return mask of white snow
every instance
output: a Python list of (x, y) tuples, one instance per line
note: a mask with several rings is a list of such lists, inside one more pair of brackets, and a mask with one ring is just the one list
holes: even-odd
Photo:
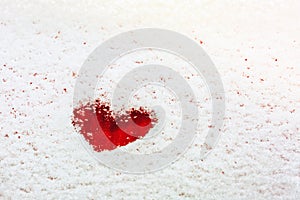
[[(200, 1), (96, 1), (92, 0), (38, 1), (21, 1), (1, 0), (0, 5), (0, 81), (1, 85), (0, 106), (0, 199), (206, 199), (300, 199), (300, 155), (299, 151), (300, 105), (300, 24), (299, 20), (300, 1), (257, 1), (204, 0)], [(163, 28), (179, 32), (193, 39), (202, 46), (211, 58), (220, 72), (226, 92), (226, 114), (223, 130), (218, 145), (204, 161), (199, 160), (200, 150), (204, 135), (199, 134), (193, 144), (181, 158), (171, 165), (157, 172), (143, 175), (135, 175), (123, 173), (110, 169), (98, 163), (83, 147), (80, 140), (71, 123), (73, 92), (77, 74), (84, 61), (93, 50), (104, 41), (112, 36), (125, 31), (146, 27)]]

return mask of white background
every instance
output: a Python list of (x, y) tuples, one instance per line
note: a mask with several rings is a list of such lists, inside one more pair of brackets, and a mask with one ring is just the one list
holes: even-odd
[[(299, 162), (300, 76), (300, 5), (299, 1), (218, 1), (214, 0), (194, 1), (63, 1), (19, 1), (1, 0), (0, 5), (0, 85), (0, 199), (87, 199), (222, 199), (299, 199), (300, 166)], [(105, 167), (95, 161), (83, 148), (71, 123), (73, 91), (77, 73), (86, 58), (100, 43), (114, 35), (132, 29), (145, 27), (164, 28), (182, 33), (199, 43), (211, 57), (221, 75), (226, 93), (226, 114), (220, 142), (205, 161), (198, 160), (200, 145), (196, 140), (194, 144), (180, 160), (163, 170), (151, 174), (141, 175), (124, 174)]]

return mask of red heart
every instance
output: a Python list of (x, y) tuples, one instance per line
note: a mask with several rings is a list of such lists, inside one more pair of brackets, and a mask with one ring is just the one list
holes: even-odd
[(151, 113), (142, 108), (138, 109), (133, 108), (124, 114), (120, 115), (114, 115), (110, 109), (109, 105), (102, 103), (98, 100), (93, 103), (89, 103), (80, 106), (72, 111), (74, 115), (73, 125), (78, 128), (79, 126), (79, 131), (89, 143), (95, 151), (99, 152), (105, 150), (112, 150), (120, 146), (124, 146), (141, 138), (144, 137), (153, 126), (157, 119), (149, 117)]

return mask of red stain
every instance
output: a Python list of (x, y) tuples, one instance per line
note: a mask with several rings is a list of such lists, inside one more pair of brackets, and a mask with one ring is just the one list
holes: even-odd
[(133, 108), (128, 111), (124, 114), (113, 114), (108, 104), (100, 102), (101, 101), (97, 100), (93, 103), (89, 103), (82, 105), (77, 108), (73, 110), (74, 117), (73, 124), (76, 128), (79, 128), (79, 131), (89, 143), (95, 151), (99, 152), (105, 150), (112, 150), (120, 146), (124, 146), (141, 138), (144, 137), (153, 126), (157, 119), (151, 117), (149, 112), (142, 108), (138, 109)]

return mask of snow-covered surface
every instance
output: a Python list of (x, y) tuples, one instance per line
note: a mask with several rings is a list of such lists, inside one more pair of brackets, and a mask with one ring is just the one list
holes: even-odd
[[(0, 106), (0, 199), (178, 199), (300, 199), (299, 121), (300, 117), (300, 24), (300, 1), (223, 1), (207, 0), (194, 2), (190, 1), (124, 1), (19, 1), (1, 0), (0, 5), (0, 81), (1, 85)], [(184, 156), (170, 166), (157, 172), (143, 175), (135, 175), (118, 172), (101, 165), (84, 149), (71, 123), (73, 91), (77, 73), (86, 58), (100, 43), (114, 35), (127, 30), (149, 27), (169, 29), (186, 35), (200, 44), (211, 57), (219, 71), (224, 84), (226, 95), (226, 114), (223, 130), (218, 145), (204, 161), (199, 160), (200, 148), (202, 138), (198, 138)]]

